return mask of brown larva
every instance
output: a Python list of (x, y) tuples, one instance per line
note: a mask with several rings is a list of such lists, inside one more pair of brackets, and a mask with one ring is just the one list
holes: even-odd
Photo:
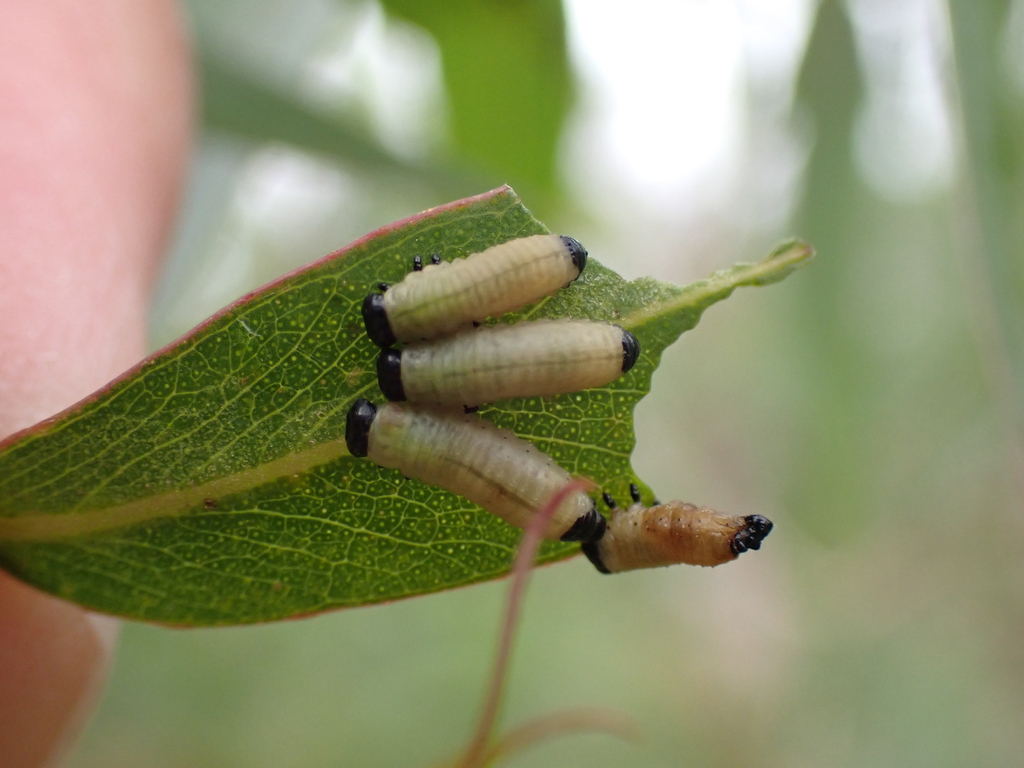
[[(366, 457), (380, 466), (399, 470), (404, 475), (458, 494), (518, 528), (525, 528), (536, 511), (557, 491), (571, 480), (571, 476), (535, 446), (475, 415), (451, 410), (436, 410), (399, 403), (387, 403), (379, 407), (359, 398), (347, 413), (346, 442), (352, 456)], [(606, 521), (597, 511), (593, 501), (584, 492), (575, 492), (564, 501), (545, 530), (544, 538), (566, 541), (587, 541), (601, 537)]]
[(587, 251), (574, 238), (558, 235), (535, 235), (505, 242), (464, 258), (445, 263), (436, 258), (433, 263), (410, 273), (402, 281), (366, 297), (361, 309), (369, 339), (386, 348), (395, 343), (427, 339), (448, 334), (474, 322), (515, 310), (551, 294), (575, 280), (586, 266)]
[(631, 333), (615, 325), (579, 320), (541, 320), (465, 330), (447, 338), (407, 345), (403, 350), (384, 349), (378, 358), (377, 369), (379, 386), (388, 400), (471, 406), (514, 397), (549, 396), (602, 386), (611, 382), (632, 368), (640, 352), (639, 343)]
[(607, 493), (603, 498), (612, 511), (604, 536), (599, 540), (583, 543), (583, 551), (600, 572), (609, 573), (679, 564), (714, 566), (730, 561), (749, 549), (759, 549), (762, 541), (772, 530), (773, 523), (761, 515), (735, 516), (722, 514), (708, 508), (677, 501), (643, 507), (637, 487), (631, 484), (631, 493), (634, 503), (626, 510), (619, 508)]

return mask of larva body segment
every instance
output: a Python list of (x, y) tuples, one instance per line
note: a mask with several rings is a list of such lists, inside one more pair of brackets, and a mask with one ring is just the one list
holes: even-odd
[[(353, 456), (365, 456), (380, 466), (399, 470), (405, 475), (460, 495), (518, 528), (525, 528), (537, 510), (571, 479), (570, 474), (531, 444), (475, 415), (449, 410), (432, 410), (407, 404), (389, 403), (376, 407), (364, 400), (357, 400), (349, 411), (346, 429), (346, 441)], [(545, 538), (566, 541), (586, 541), (601, 537), (606, 521), (597, 511), (593, 501), (584, 492), (576, 492), (563, 502), (545, 531)]]
[(579, 320), (541, 320), (466, 330), (444, 339), (407, 345), (403, 350), (386, 349), (381, 352), (377, 367), (379, 386), (389, 400), (471, 406), (514, 397), (551, 396), (606, 385), (633, 367), (640, 352), (639, 343), (632, 334), (615, 325)]
[(368, 335), (376, 344), (387, 347), (398, 341), (408, 342), (446, 335), (474, 322), (513, 311), (553, 293), (578, 278), (586, 263), (587, 252), (574, 238), (556, 235), (536, 235), (509, 241), (461, 259), (424, 266), (421, 271), (414, 271), (381, 294), (369, 294), (364, 302), (362, 310)]
[(726, 515), (707, 508), (679, 501), (672, 501), (646, 508), (638, 502), (625, 510), (613, 507), (604, 536), (598, 541), (583, 544), (583, 551), (600, 572), (609, 573), (679, 564), (714, 566), (730, 561), (748, 549), (758, 549), (774, 525), (761, 515), (740, 516)]

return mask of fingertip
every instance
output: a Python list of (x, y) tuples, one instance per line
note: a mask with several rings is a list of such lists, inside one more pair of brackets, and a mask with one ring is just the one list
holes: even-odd
[(41, 593), (0, 570), (0, 733), (0, 764), (8, 768), (32, 768), (53, 763), (68, 750), (85, 724), (103, 687), (115, 647), (119, 622), (112, 618), (96, 616), (77, 606)]

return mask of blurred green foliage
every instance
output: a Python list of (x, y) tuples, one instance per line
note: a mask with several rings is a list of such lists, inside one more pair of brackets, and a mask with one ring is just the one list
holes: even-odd
[(850, 151), (855, 113), (863, 92), (851, 25), (839, 3), (827, 2), (821, 7), (798, 81), (797, 98), (812, 114), (816, 139), (805, 175), (804, 203), (797, 223), (829, 257), (822, 260), (821, 268), (800, 286), (803, 294), (797, 303), (806, 354), (827, 363), (813, 367), (813, 392), (802, 404), (815, 418), (816, 429), (806, 436), (802, 454), (805, 470), (792, 488), (789, 509), (815, 534), (835, 544), (863, 525), (869, 514), (870, 491), (863, 482), (870, 459), (871, 420), (865, 414), (886, 384), (878, 381), (865, 352), (850, 341), (857, 328), (849, 323), (842, 304), (864, 244), (859, 232), (871, 203), (869, 194), (857, 177)]
[(439, 185), (454, 198), (509, 182), (522, 194), (550, 206), (558, 199), (557, 154), (562, 128), (572, 106), (574, 89), (568, 62), (562, 6), (558, 0), (485, 3), (469, 0), (457, 2), (388, 0), (382, 4), (393, 16), (415, 23), (431, 33), (441, 52), (452, 155), (448, 162), (419, 165), (402, 160), (383, 148), (353, 117), (331, 115), (302, 96), (301, 90), (272, 82), (222, 50), (224, 37), (213, 23), (204, 28), (201, 21), (217, 14), (198, 4), (194, 7), (199, 26), (203, 122), (208, 128), (259, 141), (279, 141), (374, 170), (395, 171)]
[(391, 170), (418, 177), (425, 175), (444, 177), (441, 171), (430, 172), (403, 161), (388, 152), (375, 141), (343, 120), (326, 115), (284, 92), (277, 90), (237, 65), (233, 66), (211, 52), (200, 58), (201, 110), (204, 127), (208, 130), (221, 131), (236, 137), (260, 142), (273, 141), (287, 143), (311, 152), (335, 156), (349, 163), (366, 168), (371, 171)]
[[(955, 185), (912, 203), (884, 199), (861, 180), (850, 142), (864, 96), (863, 59), (845, 2), (821, 0), (798, 79), (794, 124), (814, 127), (802, 198), (789, 230), (813, 242), (820, 253), (814, 267), (774, 290), (737, 296), (668, 352), (637, 415), (638, 447), (633, 460), (659, 493), (771, 517), (777, 527), (758, 556), (712, 571), (670, 569), (599, 580), (578, 560), (537, 572), (529, 597), (505, 722), (584, 702), (619, 708), (643, 721), (650, 737), (635, 748), (600, 737), (575, 737), (544, 746), (515, 761), (522, 766), (1001, 766), (1017, 764), (1024, 749), (1024, 548), (1021, 533), (1021, 394), (1024, 382), (1024, 92), (1008, 70), (1007, 49), (1024, 43), (1007, 28), (1010, 13), (1021, 15), (1020, 0), (949, 0), (953, 52), (946, 75), (954, 132), (963, 140)], [(419, 600), (287, 625), (181, 634), (129, 624), (106, 703), (71, 765), (215, 766), (425, 765), (455, 751), (473, 721), (503, 589), (492, 584)], [(447, 17), (431, 3), (394, 9), (436, 33), (452, 110), (451, 155), (417, 165), (393, 158), (377, 197), (435, 204), (506, 180), (525, 194), (557, 187), (554, 172), (516, 167), (510, 145), (488, 147), (490, 136), (460, 134), (488, 117), (456, 117), (456, 105), (474, 109), (470, 85), (485, 90), (492, 116), (520, 114), (512, 66), (484, 78), (481, 69), (454, 75), (455, 61), (475, 62), (514, 43), (487, 37), (484, 13), (508, 14), (507, 27), (553, 16), (550, 6), (518, 3), (453, 4)], [(566, 112), (557, 98), (544, 109), (557, 126), (532, 161), (548, 163)], [(516, 66), (529, 67), (545, 33), (521, 39)], [(289, 89), (244, 69), (303, 110), (316, 111)], [(479, 187), (453, 190), (440, 179), (480, 173)], [(359, 152), (342, 144), (330, 153), (352, 168)], [(325, 146), (270, 132), (263, 136), (326, 152)], [(199, 24), (206, 57), (225, 51)], [(354, 235), (397, 217), (390, 211), (360, 225)], [(586, 240), (579, 221), (563, 228)], [(369, 133), (362, 139), (388, 155)]]
[[(956, 52), (956, 66), (966, 145), (965, 192), (958, 215), (964, 232), (960, 244), (966, 255), (978, 262), (971, 277), (983, 284), (974, 287), (975, 301), (995, 301), (993, 324), (981, 329), (990, 368), (1006, 367), (1011, 378), (1003, 392), (1005, 417), (1011, 418), (1018, 442), (1024, 434), (1021, 404), (1024, 400), (1024, 100), (1008, 69), (1007, 48), (1024, 46), (1024, 38), (1011, 36), (1008, 24), (1011, 3), (1001, 0), (978, 3), (967, 0), (950, 0), (950, 12)], [(992, 369), (990, 373), (996, 380), (1002, 373)]]
[(480, 2), (476, 0), (384, 0), (383, 5), (390, 13), (420, 25), (431, 33), (441, 49), (445, 85), (449, 98), (451, 138), (459, 154), (504, 181), (515, 179), (515, 186), (522, 195), (552, 195), (557, 192), (556, 153), (563, 125), (573, 102), (572, 78), (569, 71), (562, 6), (560, 0), (529, 0), (513, 2)]

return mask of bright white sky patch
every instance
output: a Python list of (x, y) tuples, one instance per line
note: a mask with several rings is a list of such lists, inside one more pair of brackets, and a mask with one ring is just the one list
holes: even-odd
[(854, 154), (860, 174), (867, 184), (884, 198), (897, 202), (916, 202), (948, 187), (954, 172), (954, 150), (949, 108), (943, 80), (944, 70), (948, 64), (949, 32), (944, 6), (937, 0), (904, 0), (896, 4), (888, 0), (851, 0), (849, 6), (855, 28), (866, 94), (855, 124)]
[[(814, 0), (637, 0), (628, 5), (594, 0), (566, 0), (571, 51), (584, 86), (580, 111), (570, 133), (571, 176), (580, 192), (595, 201), (607, 194), (632, 196), (641, 207), (670, 214), (729, 204), (730, 184), (749, 185), (746, 152), (764, 152), (763, 126), (747, 124), (753, 120), (789, 124), (793, 85), (815, 10)], [(865, 182), (886, 199), (913, 202), (948, 186), (953, 173), (953, 146), (943, 77), (948, 55), (948, 24), (939, 0), (849, 0), (866, 86), (852, 149)], [(1015, 0), (1015, 17), (1024, 18), (1024, 0)], [(770, 158), (755, 161), (771, 168)]]
[(567, 0), (571, 50), (584, 83), (585, 104), (579, 138), (589, 145), (592, 161), (605, 167), (604, 172), (625, 181), (636, 193), (654, 205), (665, 195), (672, 197), (721, 164), (731, 152), (740, 123), (741, 41), (735, 6), (725, 2), (664, 2), (660, 0), (634, 0), (626, 7), (619, 3)]
[(799, 67), (816, 4), (813, 0), (734, 0), (740, 21), (748, 76), (753, 79), (787, 83), (792, 79)]
[(444, 141), (444, 90), (439, 49), (432, 37), (420, 27), (397, 19), (388, 18), (378, 4), (369, 2), (360, 4), (338, 4), (336, 30), (325, 52), (310, 62), (308, 86), (314, 96), (344, 110), (365, 110), (378, 137), (384, 146), (403, 159), (416, 160), (426, 157)]

